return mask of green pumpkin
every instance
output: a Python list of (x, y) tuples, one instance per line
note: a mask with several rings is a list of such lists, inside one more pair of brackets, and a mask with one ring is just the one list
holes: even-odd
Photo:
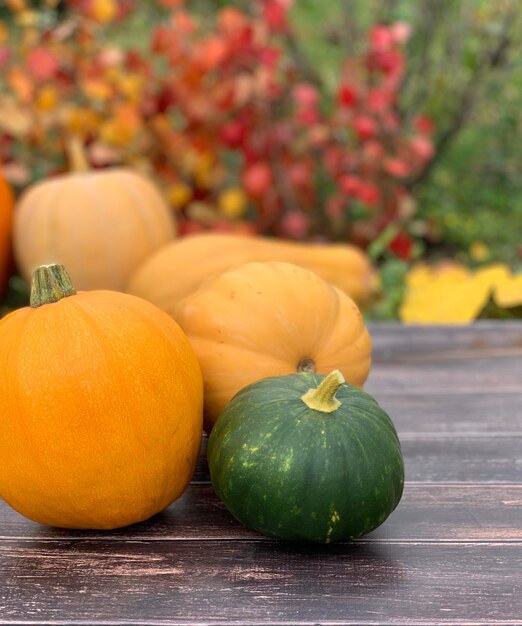
[(404, 468), (400, 445), (394, 426), (390, 418), (370, 395), (346, 383), (338, 370), (326, 377), (310, 373), (301, 373), (264, 379), (248, 386), (238, 393), (227, 406), (214, 426), (208, 442), (208, 460), (213, 487), (233, 515), (246, 526), (266, 535), (283, 539), (326, 543), (357, 538), (380, 526), (398, 504), (402, 495), (404, 479)]

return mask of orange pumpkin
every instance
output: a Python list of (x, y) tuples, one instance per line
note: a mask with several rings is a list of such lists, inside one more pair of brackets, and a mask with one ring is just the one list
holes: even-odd
[(0, 176), (0, 297), (5, 292), (12, 264), (12, 258), (11, 239), (12, 231), (13, 195), (9, 186), (5, 180)]
[(205, 429), (210, 430), (223, 408), (236, 393), (247, 385), (262, 378), (306, 371), (326, 374), (336, 368), (342, 372), (348, 382), (357, 386), (362, 386), (369, 372), (371, 359), (371, 344), (370, 337), (356, 304), (344, 293), (324, 281), (314, 273), (294, 265), (279, 262), (261, 263), (247, 263), (224, 273), (207, 283), (180, 304), (176, 316), (187, 335), (199, 359), (203, 372), (205, 395)]
[(74, 171), (36, 184), (24, 193), (15, 209), (14, 244), (16, 261), (25, 279), (29, 281), (32, 271), (38, 266), (48, 263), (64, 263), (78, 289), (107, 289), (124, 290), (131, 274), (146, 257), (172, 239), (175, 233), (173, 218), (166, 203), (152, 182), (130, 169), (123, 168), (89, 171), (80, 150), (76, 146)]
[(128, 292), (148, 300), (174, 316), (180, 301), (199, 287), (207, 278), (244, 263), (255, 261), (281, 261), (299, 265), (315, 272), (324, 279), (348, 294), (358, 303), (363, 304), (371, 298), (376, 286), (376, 275), (364, 252), (353, 246), (342, 244), (308, 244), (258, 237), (218, 234), (204, 234), (191, 236), (168, 244), (145, 260), (132, 276), (127, 288)]
[(35, 270), (30, 306), (13, 312), (0, 322), (0, 497), (22, 514), (40, 523), (67, 528), (116, 528), (146, 519), (162, 510), (181, 495), (191, 478), (199, 451), (202, 428), (202, 375), (195, 355), (180, 327), (166, 314), (149, 303), (129, 295), (109, 291), (75, 292), (61, 266), (49, 266)]

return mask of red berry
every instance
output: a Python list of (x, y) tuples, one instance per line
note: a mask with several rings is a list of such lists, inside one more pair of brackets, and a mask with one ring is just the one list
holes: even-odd
[(358, 96), (356, 91), (354, 87), (346, 84), (341, 86), (339, 91), (338, 96), (339, 103), (343, 106), (348, 107), (352, 107), (356, 105), (358, 101)]
[(262, 197), (272, 184), (273, 177), (271, 169), (267, 163), (263, 162), (257, 162), (250, 165), (244, 170), (242, 179), (243, 187), (248, 194), (254, 197)]
[(388, 247), (397, 257), (403, 260), (407, 261), (411, 260), (412, 256), (413, 248), (413, 241), (407, 234), (403, 232), (399, 232), (390, 243)]
[(360, 115), (355, 118), (353, 122), (353, 126), (360, 140), (364, 140), (371, 139), (377, 134), (378, 128), (376, 121), (370, 117), (364, 115)]

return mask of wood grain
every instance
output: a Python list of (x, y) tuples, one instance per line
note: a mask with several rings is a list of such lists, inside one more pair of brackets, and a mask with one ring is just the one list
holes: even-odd
[[(370, 542), (435, 542), (439, 541), (486, 542), (505, 542), (522, 541), (522, 485), (412, 484), (407, 482), (401, 504), (382, 526), (364, 539)], [(150, 541), (181, 540), (205, 541), (219, 539), (235, 540), (247, 538), (254, 541), (266, 541), (265, 537), (247, 529), (237, 522), (218, 499), (210, 485), (206, 484), (192, 484), (181, 498), (163, 513), (144, 523), (116, 531), (71, 531), (41, 526), (22, 517), (4, 503), (0, 503), (0, 540), (49, 540), (54, 541), (73, 540), (121, 540), (126, 539)]]
[(391, 393), (378, 389), (375, 396), (383, 408), (392, 418), (399, 433), (452, 434), (482, 433), (486, 435), (493, 433), (517, 433), (522, 435), (522, 393), (499, 394), (482, 392), (441, 394), (425, 392), (421, 393), (412, 393), (413, 389), (401, 394)]
[(210, 550), (207, 542), (62, 541), (49, 543), (41, 540), (31, 545), (14, 541), (0, 544), (0, 568), (2, 575), (0, 602), (3, 624), (20, 620), (32, 623), (90, 623), (94, 617), (105, 624), (259, 624), (307, 624), (323, 622), (345, 624), (413, 623), (484, 624), (515, 622), (522, 614), (522, 597), (518, 589), (522, 564), (522, 545), (441, 543), (436, 546), (411, 543), (397, 544), (358, 544), (323, 547), (292, 545), (273, 542), (214, 541)]
[(468, 360), (473, 356), (504, 353), (517, 354), (522, 350), (522, 324), (518, 321), (479, 321), (471, 325), (452, 325), (430, 326), (419, 325), (407, 326), (396, 323), (368, 323), (373, 342), (373, 353), (376, 360), (382, 362), (403, 357), (417, 357), (422, 356), (431, 358), (443, 355), (462, 355), (467, 355)]
[(454, 358), (443, 358), (435, 360), (426, 356), (402, 361), (394, 360), (384, 363), (376, 360), (375, 365), (365, 386), (365, 390), (372, 394), (383, 392), (402, 395), (404, 393), (419, 395), (427, 393), (444, 395), (463, 394), (520, 394), (522, 375), (522, 351), (517, 356), (503, 357), (473, 357), (465, 360)]

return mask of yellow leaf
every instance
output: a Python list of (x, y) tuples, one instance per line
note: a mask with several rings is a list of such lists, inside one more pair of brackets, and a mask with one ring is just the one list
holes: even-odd
[(416, 269), (412, 277), (410, 272), (407, 283), (408, 289), (400, 311), (400, 319), (407, 323), (469, 323), (477, 318), (487, 303), (493, 291), (510, 278), (509, 268), (502, 264), (491, 264), (472, 273), (464, 267), (451, 262), (433, 268), (422, 266)]
[(115, 0), (93, 0), (91, 8), (91, 14), (94, 18), (100, 22), (105, 23), (112, 21), (116, 17), (117, 13), (117, 6)]
[(218, 207), (221, 214), (225, 217), (231, 219), (236, 219), (244, 215), (247, 203), (247, 197), (243, 190), (239, 188), (231, 188), (224, 191), (219, 195), (218, 202)]
[(83, 108), (72, 105), (65, 108), (63, 114), (64, 124), (72, 134), (83, 136), (89, 133), (96, 131), (100, 122), (99, 117), (91, 108)]
[(459, 282), (464, 279), (469, 277), (471, 273), (467, 268), (451, 260), (447, 260), (438, 263), (435, 267), (431, 267), (426, 264), (419, 264), (409, 271), (406, 277), (406, 284), (412, 288), (417, 288), (423, 285), (431, 283), (435, 280), (445, 284), (450, 284)]
[(509, 308), (522, 305), (522, 274), (509, 277), (497, 284), (493, 294), (493, 298), (496, 305), (501, 308)]
[(170, 186), (167, 190), (167, 196), (169, 201), (174, 208), (178, 209), (182, 207), (188, 203), (192, 198), (192, 189), (186, 184), (182, 182), (178, 182)]
[(4, 44), (7, 42), (9, 33), (8, 34), (8, 29), (5, 22), (4, 21), (0, 21), (0, 44)]
[(100, 138), (107, 143), (115, 145), (124, 145), (128, 143), (133, 139), (140, 127), (141, 122), (140, 117), (135, 107), (129, 104), (122, 104), (116, 107), (112, 119), (103, 124), (100, 130)]
[(484, 242), (480, 241), (474, 241), (470, 247), (469, 252), (471, 259), (477, 262), (482, 262), (487, 260), (491, 255), (490, 250)]
[(117, 80), (117, 84), (121, 93), (133, 102), (138, 102), (142, 94), (143, 86), (144, 82), (141, 76), (133, 75), (120, 75)]
[(56, 89), (52, 86), (44, 86), (39, 92), (36, 101), (36, 106), (38, 110), (43, 111), (48, 111), (54, 109), (58, 103), (59, 97)]
[(103, 101), (107, 101), (112, 95), (112, 87), (103, 79), (90, 78), (83, 81), (81, 85), (84, 94), (90, 99)]
[(506, 280), (511, 276), (509, 269), (504, 264), (490, 264), (492, 265), (484, 266), (475, 272), (475, 279), (489, 285), (491, 289), (497, 284)]
[(433, 276), (433, 271), (427, 264), (421, 263), (414, 266), (408, 273), (405, 278), (406, 285), (409, 287), (414, 288), (418, 287), (424, 284), (429, 283)]
[(436, 280), (416, 290), (412, 289), (408, 291), (400, 310), (400, 318), (404, 323), (449, 324), (463, 324), (472, 322), (480, 313), (489, 299), (491, 287), (487, 282), (479, 280), (474, 276), (455, 283), (446, 283), (440, 280)]
[(39, 20), (39, 15), (37, 11), (29, 10), (23, 10), (17, 14), (16, 19), (17, 24), (23, 27), (28, 27), (37, 25)]
[(32, 101), (34, 90), (34, 84), (25, 71), (18, 67), (14, 67), (9, 71), (8, 78), (8, 82), (11, 87), (20, 101), (24, 103), (28, 103)]

